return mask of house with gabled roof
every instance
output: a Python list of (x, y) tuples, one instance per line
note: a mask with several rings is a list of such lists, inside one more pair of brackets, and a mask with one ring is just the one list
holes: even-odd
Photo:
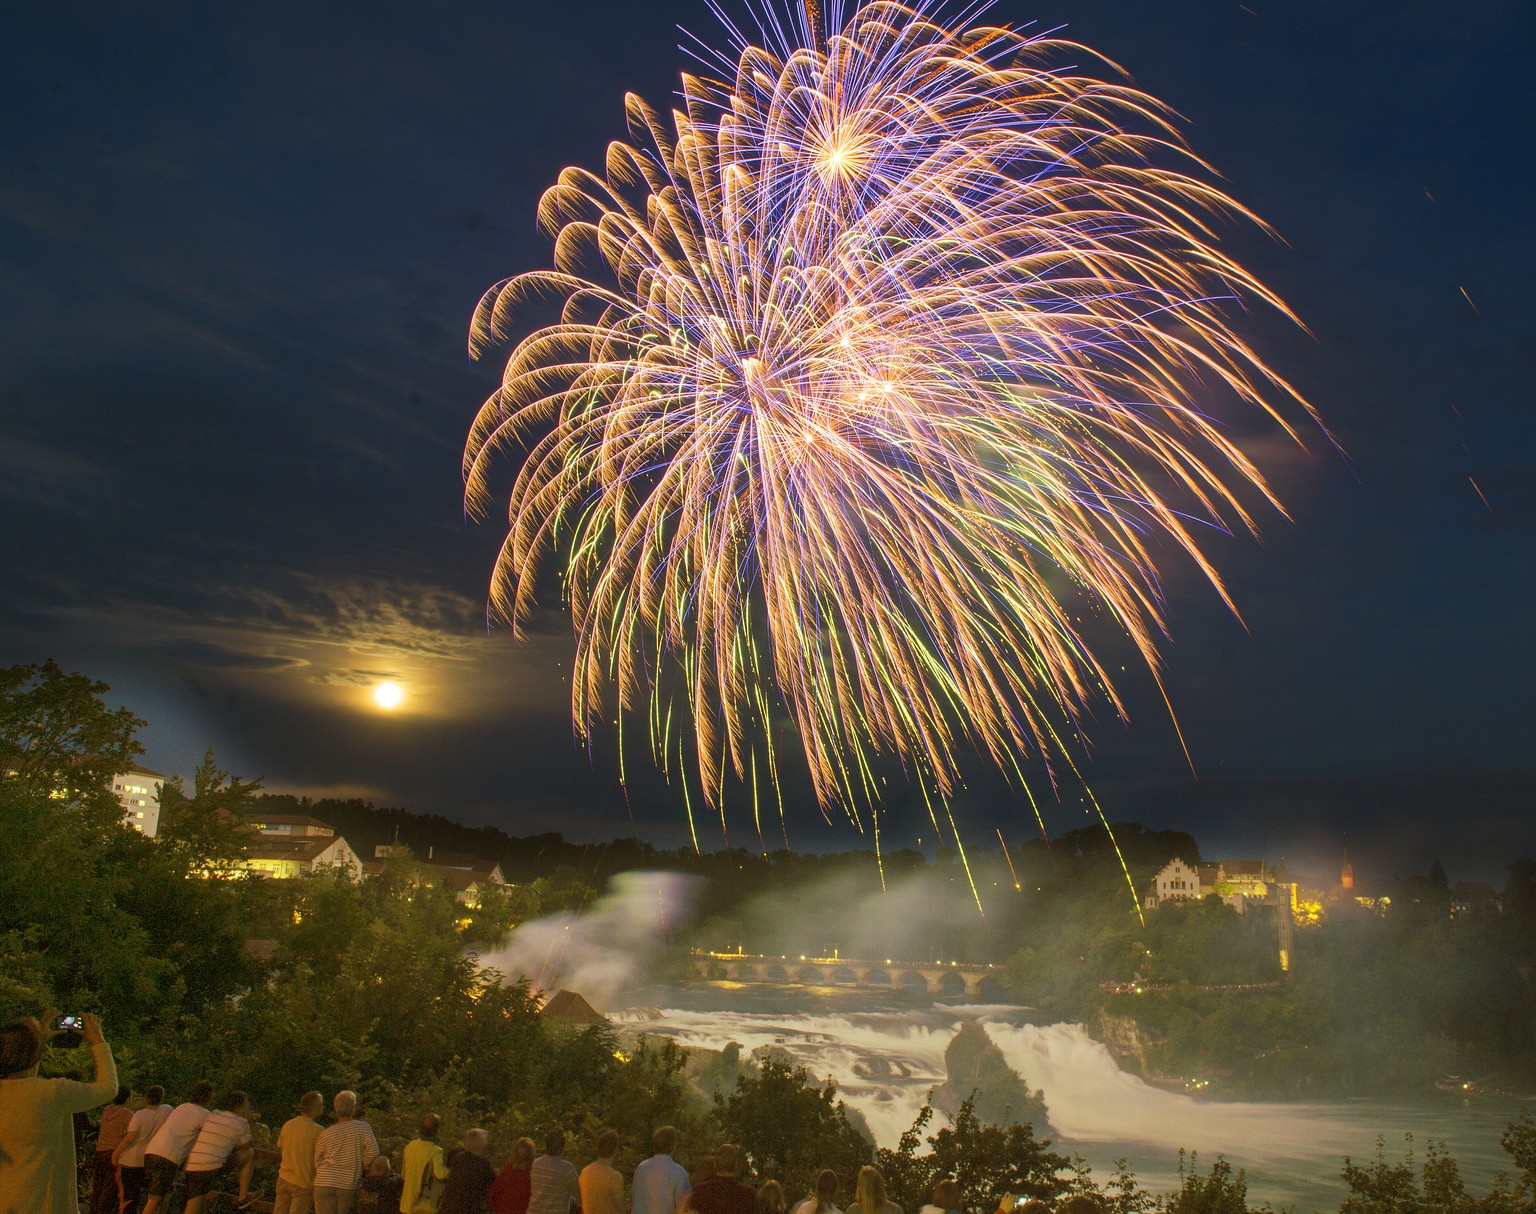
[(252, 814), (247, 821), (256, 836), (247, 847), (244, 868), (261, 875), (278, 878), (294, 878), (308, 875), (323, 866), (331, 866), (345, 871), (355, 880), (361, 877), (363, 869), (360, 859), (345, 839), (328, 824), (307, 815), (275, 814)]

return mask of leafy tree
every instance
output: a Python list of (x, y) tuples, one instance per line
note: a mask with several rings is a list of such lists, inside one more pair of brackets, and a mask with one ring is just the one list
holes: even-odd
[(925, 1106), (911, 1128), (903, 1134), (895, 1150), (881, 1149), (877, 1155), (893, 1199), (905, 1209), (916, 1209), (927, 1202), (934, 1184), (942, 1177), (952, 1177), (960, 1184), (962, 1208), (995, 1209), (999, 1197), (1004, 1193), (1052, 1202), (1075, 1187), (1072, 1177), (1061, 1175), (1072, 1166), (1068, 1157), (1049, 1151), (1049, 1141), (1037, 1139), (1031, 1126), (1014, 1123), (1004, 1127), (984, 1124), (975, 1113), (973, 1100), (963, 1102), (952, 1123), (925, 1139), (931, 1151), (919, 1154), (923, 1131), (932, 1117), (932, 1109)]
[[(1115, 1170), (1099, 1195), (1103, 1207), (1108, 1214), (1143, 1214), (1158, 1207), (1160, 1203), (1156, 1196), (1141, 1187), (1127, 1161), (1122, 1158), (1115, 1161)], [(1083, 1180), (1087, 1189), (1091, 1192), (1093, 1188), (1090, 1178), (1084, 1176)]]
[(1521, 1175), (1511, 1199), (1517, 1208), (1536, 1209), (1536, 1124), (1528, 1110), (1522, 1109), (1518, 1119), (1508, 1125), (1500, 1140), (1501, 1145), (1521, 1171)]
[(0, 990), (0, 1016), (42, 1011), (51, 1004), (101, 1011), (119, 1043), (131, 1047), (139, 1033), (164, 1033), (184, 1009), (235, 991), (244, 976), (237, 906), (217, 884), (190, 880), (177, 855), (127, 826), (110, 785), (112, 776), (128, 769), (140, 748), (131, 734), (142, 723), (127, 710), (109, 710), (101, 698), (108, 688), (81, 675), (66, 675), (52, 662), (0, 672), (0, 742), (7, 774), (0, 784), (0, 931), (6, 950), (18, 953)]
[(713, 1109), (690, 1088), (684, 1077), (687, 1055), (671, 1038), (653, 1038), (642, 1035), (636, 1044), (618, 1052), (619, 1067), (614, 1071), (611, 1089), (595, 1119), (620, 1131), (625, 1150), (637, 1151), (636, 1162), (650, 1154), (650, 1134), (657, 1126), (670, 1124), (679, 1129), (684, 1152), (691, 1155), (711, 1148), (715, 1131), (710, 1119)]
[(8, 782), (0, 787), (0, 938), (19, 956), (0, 1003), (0, 1017), (42, 1012), (50, 1003), (100, 1011), (111, 1025), (135, 1024), (152, 1016), (162, 1003), (179, 998), (177, 966), (157, 952), (150, 934), (130, 908), (135, 895), (154, 874), (153, 845), (121, 822), (120, 812), (103, 813), (84, 800), (64, 802), (33, 794)]
[(1181, 1149), (1179, 1157), (1180, 1190), (1167, 1201), (1167, 1214), (1246, 1214), (1248, 1209), (1245, 1171), (1239, 1169), (1234, 1173), (1230, 1163), (1218, 1155), (1208, 1175), (1201, 1176), (1198, 1170), (1198, 1156), (1193, 1153), (1187, 1156)]
[(815, 1086), (804, 1069), (770, 1056), (755, 1070), (741, 1076), (732, 1095), (716, 1098), (716, 1117), (726, 1137), (741, 1146), (759, 1178), (780, 1180), (790, 1198), (810, 1192), (817, 1174), (824, 1168), (832, 1168), (846, 1186), (869, 1159), (873, 1148), (850, 1123), (845, 1104), (837, 1099), (835, 1085)]
[(245, 875), (244, 860), (257, 835), (247, 822), (256, 808), (261, 780), (247, 781), (217, 767), (210, 748), (194, 773), (194, 793), (187, 797), (180, 777), (169, 778), (161, 789), (160, 844), (174, 850), (189, 871), (208, 877), (232, 878)]
[(1376, 1157), (1370, 1165), (1360, 1166), (1346, 1155), (1342, 1176), (1349, 1188), (1349, 1194), (1341, 1204), (1340, 1214), (1420, 1214), (1424, 1205), (1413, 1163), (1411, 1134), (1402, 1163), (1387, 1163), (1384, 1152), (1384, 1139), (1378, 1137)]
[(18, 795), (61, 801), (76, 801), (105, 814), (120, 817), (122, 812), (111, 787), (112, 777), (127, 771), (144, 749), (133, 734), (146, 723), (126, 709), (109, 710), (102, 699), (111, 687), (80, 674), (65, 674), (52, 658), (39, 665), (15, 665), (0, 671), (0, 782), (11, 801)]

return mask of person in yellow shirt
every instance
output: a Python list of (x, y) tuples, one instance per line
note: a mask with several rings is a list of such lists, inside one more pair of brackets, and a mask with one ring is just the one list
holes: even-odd
[(624, 1184), (622, 1176), (612, 1165), (619, 1143), (619, 1134), (614, 1129), (604, 1129), (596, 1141), (597, 1158), (579, 1173), (579, 1186), (582, 1214), (627, 1214), (628, 1206), (624, 1199)]
[(277, 1143), (280, 1159), (273, 1210), (275, 1214), (311, 1214), (314, 1169), (314, 1145), (322, 1129), (316, 1119), (325, 1106), (322, 1093), (310, 1091), (301, 1098), (298, 1114), (286, 1122), (280, 1130)]
[(418, 1128), (418, 1137), (405, 1146), (402, 1157), (401, 1174), (404, 1183), (399, 1210), (404, 1214), (411, 1214), (422, 1193), (423, 1185), (429, 1174), (440, 1196), (442, 1184), (450, 1175), (442, 1147), (436, 1142), (442, 1119), (436, 1114), (427, 1114), (422, 1118)]

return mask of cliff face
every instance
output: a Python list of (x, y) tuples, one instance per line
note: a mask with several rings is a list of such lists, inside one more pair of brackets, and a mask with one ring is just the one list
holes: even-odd
[(1102, 1042), (1120, 1065), (1124, 1069), (1146, 1077), (1149, 1071), (1147, 1055), (1148, 1041), (1139, 1024), (1134, 1018), (1101, 1012), (1093, 1029), (1093, 1035)]
[(974, 1112), (982, 1122), (1004, 1126), (1014, 1122), (1031, 1124), (1042, 1134), (1047, 1127), (1047, 1108), (1042, 1090), (1030, 1090), (1026, 1081), (1009, 1066), (1004, 1056), (979, 1023), (966, 1021), (944, 1053), (949, 1081), (934, 1091), (932, 1101), (934, 1108), (952, 1117), (968, 1097), (975, 1096)]
[(1090, 1029), (1092, 1035), (1104, 1044), (1123, 1070), (1138, 1076), (1151, 1085), (1175, 1091), (1184, 1091), (1188, 1088), (1183, 1078), (1164, 1069), (1168, 1064), (1168, 1039), (1165, 1035), (1148, 1029), (1132, 1016), (1116, 1016), (1102, 1011)]

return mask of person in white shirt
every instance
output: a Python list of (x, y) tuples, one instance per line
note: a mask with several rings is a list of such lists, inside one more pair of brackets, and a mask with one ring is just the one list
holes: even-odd
[(662, 1126), (653, 1133), (653, 1147), (656, 1153), (636, 1166), (632, 1184), (633, 1214), (679, 1214), (692, 1188), (687, 1170), (673, 1160), (672, 1153), (676, 1148), (678, 1133), (673, 1126)]
[(311, 1214), (314, 1178), (314, 1151), (316, 1142), (322, 1130), (316, 1119), (324, 1109), (322, 1093), (310, 1091), (301, 1098), (298, 1115), (285, 1122), (278, 1134), (277, 1147), (280, 1157), (273, 1210), (273, 1214)]
[(209, 1112), (207, 1105), (212, 1102), (214, 1089), (211, 1083), (200, 1081), (192, 1090), (189, 1100), (174, 1109), (146, 1145), (144, 1161), (149, 1196), (145, 1206), (145, 1214), (158, 1214)]
[(144, 1162), (146, 1145), (172, 1113), (172, 1106), (163, 1103), (164, 1089), (157, 1084), (146, 1089), (144, 1107), (133, 1113), (126, 1134), (113, 1153), (113, 1163), (118, 1169), (122, 1200), (122, 1214), (138, 1214), (146, 1183)]
[(350, 1214), (366, 1168), (379, 1153), (374, 1133), (366, 1122), (356, 1118), (357, 1097), (353, 1091), (341, 1091), (332, 1100), (337, 1122), (322, 1131), (316, 1140), (314, 1160), (313, 1214)]
[(250, 1120), (258, 1115), (244, 1091), (228, 1091), (204, 1121), (186, 1159), (186, 1214), (200, 1214), (207, 1195), (232, 1161), (239, 1169), (238, 1180), (237, 1209), (244, 1209), (249, 1202), (249, 1187), (254, 1164)]

